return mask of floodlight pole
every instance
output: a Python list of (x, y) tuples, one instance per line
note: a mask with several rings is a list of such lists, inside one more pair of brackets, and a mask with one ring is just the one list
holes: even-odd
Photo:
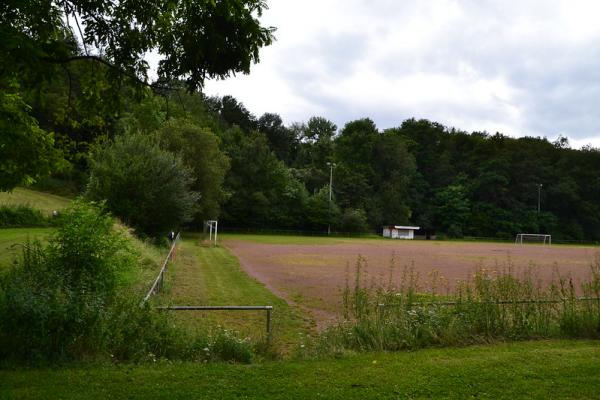
[(541, 233), (541, 228), (539, 218), (541, 207), (541, 189), (543, 186), (544, 185), (540, 183), (539, 185), (538, 183), (538, 202), (537, 215), (538, 233)]
[(541, 189), (543, 186), (544, 185), (540, 183), (539, 185), (538, 183), (538, 203), (537, 212), (539, 216), (539, 214), (541, 209), (540, 204), (541, 206)]
[(328, 229), (327, 234), (330, 235), (331, 229), (330, 231), (331, 225), (331, 212), (332, 192), (333, 168), (337, 165), (336, 164), (331, 162), (327, 162), (327, 164), (330, 168), (330, 175), (329, 194), (328, 215)]

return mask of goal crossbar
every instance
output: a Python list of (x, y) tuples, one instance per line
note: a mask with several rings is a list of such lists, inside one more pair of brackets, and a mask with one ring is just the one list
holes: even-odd
[(551, 245), (551, 235), (547, 234), (536, 234), (520, 233), (516, 235), (515, 244), (523, 244), (523, 239), (529, 239), (527, 238), (534, 239), (538, 239), (538, 242), (542, 243), (545, 245)]

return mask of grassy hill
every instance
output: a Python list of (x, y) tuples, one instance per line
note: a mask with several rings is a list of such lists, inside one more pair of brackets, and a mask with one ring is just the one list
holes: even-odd
[[(71, 200), (67, 198), (51, 194), (24, 188), (17, 188), (10, 192), (0, 192), (0, 207), (5, 205), (16, 206), (21, 205), (40, 210), (49, 216), (53, 210), (59, 210), (63, 209), (69, 205)], [(0, 229), (0, 271), (20, 252), (19, 244), (23, 244), (29, 241), (39, 240), (43, 241), (52, 233), (52, 228), (10, 228), (6, 229)]]
[[(134, 236), (126, 227), (118, 224), (117, 229), (122, 230), (129, 239), (135, 251), (140, 254), (139, 268), (134, 271), (129, 271), (126, 276), (122, 277), (126, 284), (135, 290), (141, 292), (145, 291), (151, 284), (165, 256), (166, 250), (146, 243)], [(69, 198), (25, 188), (17, 188), (9, 193), (0, 191), (0, 205), (21, 205), (40, 210), (49, 215), (52, 211), (66, 208), (73, 201)], [(21, 251), (20, 245), (36, 240), (44, 241), (52, 232), (54, 228), (32, 228), (12, 228), (0, 229), (0, 271), (6, 268), (9, 264)]]
[(22, 205), (41, 210), (49, 214), (54, 210), (60, 210), (68, 206), (71, 201), (70, 199), (52, 194), (36, 191), (25, 188), (17, 188), (10, 192), (0, 192), (0, 206), (5, 205)]

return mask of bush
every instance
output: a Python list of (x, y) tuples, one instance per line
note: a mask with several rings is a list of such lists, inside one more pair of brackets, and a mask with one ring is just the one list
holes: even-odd
[(51, 217), (47, 217), (42, 211), (21, 205), (4, 205), (0, 207), (0, 228), (25, 227), (44, 227), (52, 225), (54, 222)]
[(94, 353), (103, 348), (106, 332), (102, 325), (116, 289), (117, 273), (134, 267), (135, 260), (122, 237), (112, 229), (113, 220), (95, 206), (77, 200), (74, 205), (64, 211), (60, 226), (50, 238), (47, 246), (43, 247), (37, 242), (24, 247), (23, 256), (14, 269), (4, 276), (0, 282), (0, 352), (17, 358), (41, 359), (79, 358), (88, 353)]
[(87, 189), (86, 196), (93, 200), (106, 200), (107, 208), (126, 223), (134, 228), (138, 234), (147, 235), (156, 237), (189, 221), (193, 217), (195, 204), (200, 195), (190, 190), (193, 180), (192, 173), (177, 156), (160, 148), (155, 139), (137, 134), (118, 137), (115, 142), (98, 151), (91, 159), (91, 174)]
[(77, 200), (64, 213), (56, 233), (51, 236), (47, 247), (42, 247), (38, 242), (25, 245), (21, 258), (10, 271), (0, 277), (0, 359), (14, 361), (53, 362), (70, 360), (109, 359), (115, 361), (154, 361), (160, 358), (204, 361), (217, 360), (248, 362), (252, 359), (252, 350), (249, 341), (239, 339), (224, 330), (191, 337), (174, 327), (169, 315), (152, 308), (147, 304), (140, 306), (140, 300), (121, 287), (119, 278), (135, 266), (135, 254), (125, 237), (113, 228), (114, 221), (96, 205)]

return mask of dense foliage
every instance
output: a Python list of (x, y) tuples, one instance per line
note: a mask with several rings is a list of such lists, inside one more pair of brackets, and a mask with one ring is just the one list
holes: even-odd
[[(118, 121), (129, 104), (137, 102), (152, 91), (165, 92), (184, 85), (190, 90), (201, 88), (207, 78), (226, 78), (229, 74), (249, 73), (251, 64), (259, 61), (259, 49), (272, 43), (274, 28), (262, 26), (259, 19), (266, 5), (263, 0), (227, 0), (215, 1), (153, 0), (139, 2), (102, 0), (94, 1), (65, 1), (9, 0), (0, 4), (0, 190), (9, 190), (18, 184), (28, 184), (55, 169), (53, 146), (54, 139), (66, 158), (76, 169), (67, 173), (69, 179), (76, 177), (80, 186), (85, 179), (78, 173), (87, 168), (85, 160), (91, 143), (105, 136), (113, 137)], [(149, 64), (146, 58), (148, 52), (157, 52), (161, 57), (158, 67), (158, 79), (152, 83), (148, 79)]]
[[(508, 238), (519, 232), (552, 234), (557, 239), (599, 241), (600, 237), (600, 150), (589, 147), (579, 150), (570, 149), (566, 137), (550, 143), (546, 138), (510, 138), (500, 133), (468, 132), (448, 128), (432, 121), (408, 119), (394, 128), (381, 130), (368, 118), (348, 122), (341, 128), (322, 116), (286, 126), (279, 115), (270, 112), (256, 118), (242, 103), (230, 96), (207, 98), (199, 91), (205, 78), (222, 78), (232, 73), (249, 71), (250, 63), (258, 60), (258, 49), (271, 43), (273, 29), (261, 26), (258, 19), (266, 4), (260, 0), (201, 1), (153, 0), (139, 3), (101, 1), (89, 2), (62, 2), (8, 1), (0, 6), (0, 86), (0, 156), (0, 191), (32, 181), (52, 170), (55, 178), (69, 180), (69, 185), (82, 188), (88, 185), (89, 155), (98, 143), (110, 143), (125, 135), (157, 135), (159, 148), (176, 154), (189, 171), (189, 190), (200, 195), (193, 213), (174, 217), (162, 215), (152, 227), (135, 222), (133, 211), (114, 208), (116, 213), (152, 235), (192, 217), (197, 226), (202, 220), (220, 218), (224, 228), (316, 230), (379, 231), (386, 224), (412, 224), (421, 226), (426, 234)], [(158, 70), (159, 80), (149, 86), (143, 53), (155, 46), (163, 57)], [(62, 154), (73, 168), (58, 173), (58, 154)], [(93, 176), (89, 187), (105, 185)], [(146, 171), (164, 170), (148, 162)], [(153, 213), (162, 207), (145, 203)], [(333, 182), (331, 202), (329, 198), (330, 178)], [(98, 192), (96, 198), (109, 196)]]
[(40, 128), (37, 121), (30, 114), (30, 108), (23, 100), (17, 92), (15, 87), (2, 91), (0, 87), (0, 191), (9, 190), (20, 184), (30, 184), (40, 177), (48, 174), (59, 166), (60, 158), (58, 152), (54, 147), (54, 141), (52, 135)]
[(246, 340), (240, 340), (226, 331), (219, 331), (197, 335), (193, 338), (174, 328), (166, 313), (161, 313), (147, 306), (140, 307), (140, 295), (127, 286), (127, 275), (137, 268), (137, 254), (127, 237), (114, 228), (114, 220), (94, 204), (77, 201), (63, 213), (60, 225), (45, 247), (36, 242), (25, 245), (21, 256), (7, 273), (0, 275), (0, 357), (2, 361), (52, 362), (56, 361), (102, 359), (113, 361), (130, 360), (143, 360), (154, 361), (158, 358), (194, 360), (229, 360), (247, 362), (252, 358), (252, 345)]
[(156, 236), (179, 227), (193, 218), (198, 194), (190, 190), (193, 180), (191, 171), (176, 155), (160, 148), (155, 138), (138, 134), (119, 136), (115, 141), (102, 148), (92, 156), (89, 183), (87, 189), (86, 196), (94, 200), (106, 200), (107, 207), (128, 225), (136, 229), (138, 234)]
[[(223, 149), (232, 159), (232, 167), (225, 181), (225, 189), (230, 195), (223, 208), (224, 226), (281, 229), (287, 228), (324, 231), (331, 222), (336, 230), (380, 230), (383, 224), (413, 224), (421, 226), (426, 233), (444, 234), (452, 237), (473, 236), (511, 238), (518, 232), (549, 233), (566, 240), (600, 240), (600, 150), (589, 147), (579, 150), (570, 149), (564, 137), (553, 143), (544, 138), (527, 137), (516, 139), (497, 133), (493, 135), (483, 132), (466, 133), (425, 120), (406, 120), (399, 127), (380, 131), (370, 119), (348, 122), (339, 132), (333, 123), (323, 118), (312, 118), (306, 123), (285, 127), (276, 114), (266, 114), (257, 120), (240, 104), (224, 98), (221, 102), (209, 98), (208, 104), (227, 104), (229, 109), (214, 107), (222, 124)], [(333, 200), (331, 206), (326, 195), (331, 172), (333, 176)], [(280, 205), (289, 203), (290, 195), (295, 195), (293, 214)]]

